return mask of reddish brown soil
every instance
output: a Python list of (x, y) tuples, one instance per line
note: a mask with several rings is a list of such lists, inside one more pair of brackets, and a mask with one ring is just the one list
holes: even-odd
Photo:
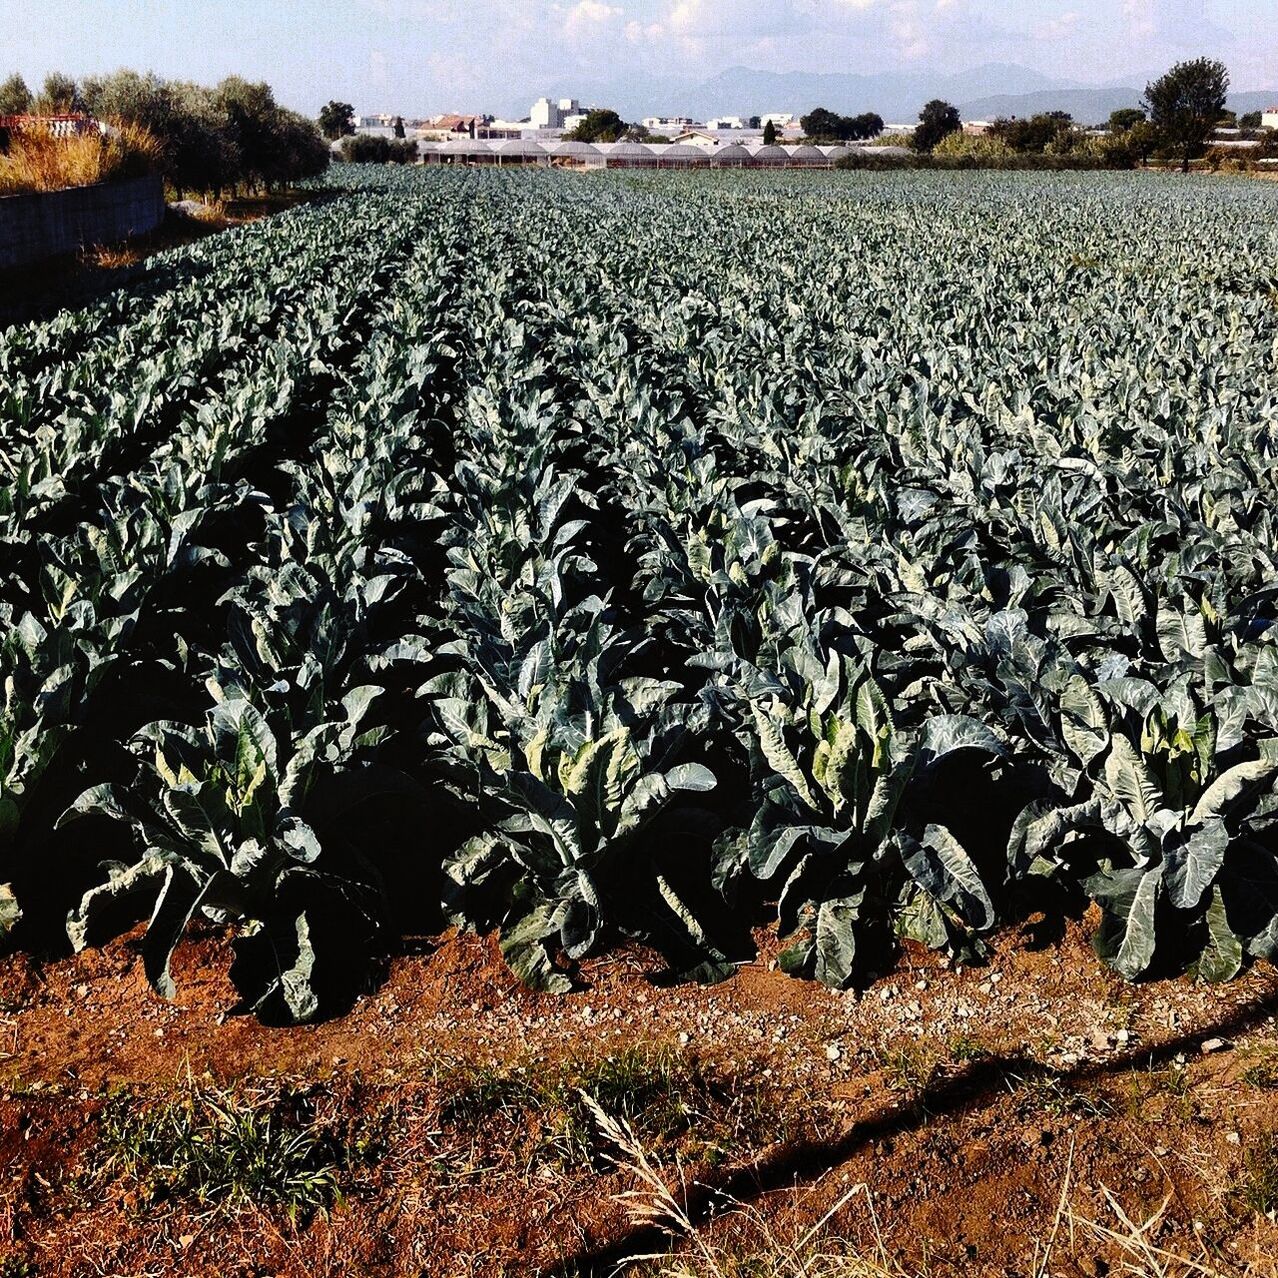
[[(1278, 972), (1259, 966), (1223, 989), (1180, 981), (1128, 987), (1095, 960), (1082, 925), (1045, 950), (1008, 937), (991, 968), (953, 971), (933, 956), (910, 951), (898, 971), (859, 998), (791, 980), (774, 969), (771, 938), (760, 935), (763, 957), (717, 988), (656, 985), (657, 961), (637, 950), (589, 966), (584, 991), (562, 998), (533, 995), (516, 985), (485, 938), (445, 936), (430, 953), (398, 958), (384, 984), (341, 1019), (302, 1029), (272, 1029), (223, 1013), (232, 1003), (224, 941), (209, 934), (183, 947), (175, 965), (178, 999), (166, 1005), (147, 990), (134, 937), (42, 968), (21, 955), (0, 960), (0, 1274), (520, 1275), (611, 1272), (616, 1258), (660, 1243), (633, 1222), (615, 1196), (632, 1185), (629, 1174), (539, 1158), (522, 1121), (498, 1114), (470, 1129), (442, 1120), (441, 1103), (461, 1062), (546, 1073), (642, 1044), (697, 1058), (752, 1096), (754, 1119), (724, 1158), (689, 1173), (759, 1210), (778, 1237), (798, 1237), (855, 1185), (865, 1184), (888, 1247), (913, 1272), (979, 1276), (1121, 1274), (1119, 1252), (1062, 1222), (1049, 1266), (1036, 1269), (1065, 1195), (1079, 1217), (1116, 1224), (1105, 1189), (1139, 1222), (1167, 1205), (1151, 1239), (1226, 1274), (1278, 1275), (1278, 1227), (1262, 1213), (1266, 1143), (1278, 1130)], [(206, 1075), (227, 1086), (291, 1079), (318, 1091), (320, 1108), (332, 1121), (384, 1123), (387, 1146), (348, 1179), (345, 1201), (305, 1222), (266, 1210), (146, 1202), (130, 1179), (100, 1172), (99, 1119), (107, 1093), (126, 1087), (139, 1104)], [(829, 1224), (830, 1235), (872, 1243), (872, 1218), (864, 1195), (854, 1195)], [(716, 1245), (751, 1233), (741, 1216), (708, 1228)], [(706, 1192), (692, 1186), (691, 1210), (706, 1206)]]

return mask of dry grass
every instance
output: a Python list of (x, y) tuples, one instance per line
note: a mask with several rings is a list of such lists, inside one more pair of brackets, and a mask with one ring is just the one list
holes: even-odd
[(112, 125), (107, 134), (90, 133), (69, 138), (57, 138), (43, 132), (23, 132), (12, 139), (8, 152), (0, 156), (0, 195), (55, 191), (139, 175), (154, 169), (159, 160), (160, 143), (150, 132), (132, 124)]
[(133, 245), (110, 245), (106, 246), (90, 246), (83, 251), (82, 260), (85, 266), (101, 271), (118, 271), (132, 267), (143, 261), (144, 253), (140, 247)]
[[(656, 1228), (669, 1239), (670, 1251), (634, 1256), (621, 1263), (613, 1274), (652, 1278), (929, 1278), (932, 1272), (926, 1261), (905, 1267), (890, 1253), (879, 1224), (868, 1184), (852, 1186), (810, 1227), (787, 1238), (779, 1234), (760, 1210), (732, 1199), (719, 1204), (715, 1216), (736, 1216), (744, 1244), (726, 1245), (711, 1241), (685, 1206), (688, 1196), (681, 1168), (675, 1167), (675, 1187), (626, 1121), (612, 1117), (587, 1095), (583, 1100), (613, 1151), (611, 1162), (632, 1177), (636, 1187), (616, 1195), (636, 1225)], [(1197, 1260), (1157, 1242), (1171, 1196), (1146, 1220), (1134, 1219), (1105, 1185), (1099, 1187), (1112, 1221), (1097, 1221), (1081, 1215), (1072, 1207), (1074, 1149), (1072, 1145), (1055, 1215), (1049, 1231), (1035, 1243), (1032, 1278), (1051, 1278), (1054, 1259), (1068, 1258), (1074, 1268), (1101, 1246), (1114, 1260), (1106, 1272), (1124, 1278), (1253, 1278), (1253, 1270), (1235, 1268), (1210, 1255), (1200, 1242)], [(835, 1220), (858, 1198), (863, 1199), (871, 1245), (858, 1247), (836, 1235)]]
[[(663, 1172), (627, 1122), (609, 1115), (585, 1092), (582, 1097), (606, 1142), (614, 1149), (608, 1160), (634, 1177), (638, 1187), (617, 1195), (636, 1225), (656, 1227), (669, 1238), (677, 1250), (670, 1254), (635, 1255), (618, 1267), (617, 1274), (631, 1272), (632, 1266), (657, 1264), (656, 1278), (859, 1278), (927, 1278), (924, 1272), (908, 1273), (892, 1260), (881, 1233), (868, 1186), (860, 1183), (847, 1190), (815, 1224), (793, 1238), (783, 1238), (771, 1226), (766, 1216), (756, 1209), (730, 1199), (719, 1210), (740, 1216), (758, 1242), (745, 1251), (731, 1250), (711, 1244), (686, 1210), (687, 1186), (679, 1169), (677, 1191), (671, 1189)], [(864, 1197), (875, 1242), (873, 1248), (853, 1251), (841, 1246), (824, 1247), (832, 1221), (860, 1196)]]

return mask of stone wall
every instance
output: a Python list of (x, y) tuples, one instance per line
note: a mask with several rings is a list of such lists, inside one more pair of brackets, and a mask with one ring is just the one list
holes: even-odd
[(0, 268), (21, 266), (92, 245), (111, 243), (154, 230), (164, 218), (165, 208), (162, 180), (157, 174), (139, 178), (54, 192), (0, 198)]

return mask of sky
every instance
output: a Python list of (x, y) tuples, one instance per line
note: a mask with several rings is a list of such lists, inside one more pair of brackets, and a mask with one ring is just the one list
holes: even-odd
[(272, 83), (281, 102), (312, 114), (330, 97), (352, 102), (361, 113), (387, 110), (417, 115), (446, 110), (507, 110), (563, 83), (603, 84), (621, 74), (654, 78), (653, 112), (679, 107), (658, 100), (674, 83), (696, 84), (733, 65), (761, 70), (870, 73), (896, 70), (956, 72), (993, 62), (1013, 63), (1087, 84), (1142, 84), (1180, 57), (1211, 55), (1228, 63), (1236, 90), (1278, 88), (1278, 5), (1269, 0), (831, 0), (206, 0), (0, 0), (0, 76), (16, 68), (34, 85), (52, 68), (83, 76), (126, 66), (208, 83), (234, 72)]

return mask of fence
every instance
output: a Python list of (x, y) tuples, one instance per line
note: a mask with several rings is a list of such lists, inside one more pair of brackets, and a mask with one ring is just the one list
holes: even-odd
[(162, 179), (156, 174), (133, 179), (61, 191), (0, 198), (0, 269), (20, 266), (81, 249), (86, 246), (116, 242), (155, 229), (164, 218), (165, 208)]
[(0, 115), (0, 132), (12, 134), (26, 132), (46, 132), (52, 136), (64, 138), (101, 131), (102, 125), (90, 116), (78, 113), (51, 115), (32, 115), (26, 114)]

